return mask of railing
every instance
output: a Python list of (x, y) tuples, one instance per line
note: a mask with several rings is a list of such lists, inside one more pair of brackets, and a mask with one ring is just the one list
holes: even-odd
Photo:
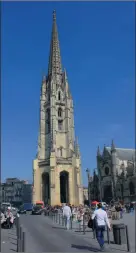
[(20, 218), (18, 217), (16, 217), (16, 226), (17, 240), (17, 252), (25, 252), (25, 232), (23, 230), (22, 226), (20, 224)]

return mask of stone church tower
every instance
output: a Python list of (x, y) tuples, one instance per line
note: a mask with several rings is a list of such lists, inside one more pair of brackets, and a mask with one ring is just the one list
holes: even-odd
[(70, 91), (66, 71), (62, 69), (60, 50), (56, 20), (56, 14), (54, 10), (53, 15), (53, 23), (50, 50), (48, 72), (47, 76), (44, 76), (42, 81), (40, 101), (40, 122), (38, 146), (38, 151), (36, 159), (33, 162), (33, 204), (37, 201), (41, 200), (52, 205), (55, 205), (67, 202), (71, 204), (78, 205), (83, 203), (83, 190), (81, 177), (81, 166), (80, 153), (78, 143), (75, 137), (74, 121), (73, 100)]

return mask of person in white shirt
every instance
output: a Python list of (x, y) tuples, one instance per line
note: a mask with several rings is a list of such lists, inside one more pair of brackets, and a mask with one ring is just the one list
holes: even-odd
[(110, 229), (110, 223), (108, 219), (107, 212), (102, 209), (102, 205), (100, 202), (98, 205), (98, 209), (94, 211), (93, 215), (92, 216), (92, 220), (96, 219), (95, 220), (95, 225), (96, 233), (96, 237), (101, 249), (101, 251), (102, 251), (106, 250), (104, 248), (104, 236), (105, 226), (107, 225), (110, 231), (111, 227)]
[(68, 205), (67, 203), (63, 208), (63, 216), (66, 221), (66, 226), (67, 230), (69, 230), (70, 220), (71, 214), (72, 216), (71, 209)]

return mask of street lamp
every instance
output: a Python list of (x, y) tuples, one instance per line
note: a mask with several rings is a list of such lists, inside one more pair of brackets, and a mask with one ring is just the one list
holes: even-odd
[(88, 196), (89, 206), (90, 204), (90, 199), (91, 201), (90, 196), (90, 171), (87, 167), (86, 171), (88, 180)]

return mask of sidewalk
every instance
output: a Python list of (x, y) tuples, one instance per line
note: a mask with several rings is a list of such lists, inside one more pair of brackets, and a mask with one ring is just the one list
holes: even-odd
[[(97, 241), (98, 240), (94, 239), (92, 230), (87, 227), (84, 234), (83, 229), (82, 225), (80, 230), (80, 226), (78, 222), (72, 222), (72, 230), (70, 224), (70, 229), (68, 232), (76, 234), (76, 236), (83, 238), (87, 243), (91, 242), (94, 246), (98, 245)], [(123, 223), (127, 225), (128, 225), (129, 234), (129, 238), (130, 242), (131, 250), (130, 252), (135, 252), (135, 241), (134, 236), (135, 232), (135, 226), (134, 215), (133, 217), (126, 214), (122, 220), (112, 222), (113, 224), (118, 223)], [(113, 233), (111, 230), (110, 235), (110, 244), (107, 243), (107, 233), (105, 233), (105, 239), (107, 250), (108, 248), (110, 253), (110, 251), (115, 252), (127, 252), (127, 245), (118, 245), (114, 244), (113, 239)], [(53, 223), (57, 225), (59, 227), (64, 227), (64, 223), (61, 218), (62, 217), (58, 217), (58, 219), (52, 219), (54, 220)], [(50, 218), (51, 220), (51, 217)]]
[(16, 233), (15, 228), (11, 229), (1, 229), (1, 252), (17, 252), (16, 237)]

